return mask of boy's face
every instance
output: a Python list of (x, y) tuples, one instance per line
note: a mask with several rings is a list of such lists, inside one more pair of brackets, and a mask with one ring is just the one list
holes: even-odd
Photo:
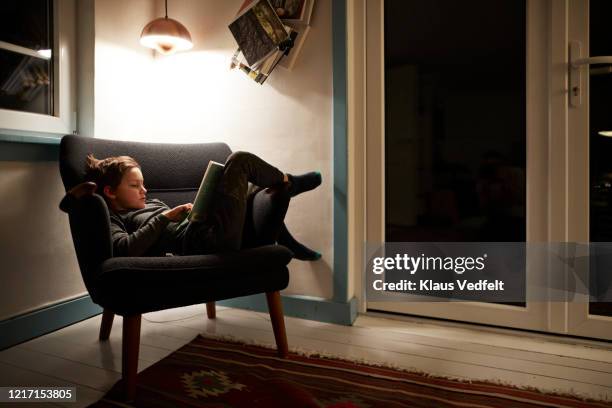
[(104, 187), (104, 193), (110, 201), (111, 205), (113, 209), (119, 211), (123, 210), (140, 209), (145, 207), (146, 190), (144, 186), (144, 181), (142, 173), (139, 168), (132, 168), (125, 172), (120, 183), (115, 190), (108, 186)]

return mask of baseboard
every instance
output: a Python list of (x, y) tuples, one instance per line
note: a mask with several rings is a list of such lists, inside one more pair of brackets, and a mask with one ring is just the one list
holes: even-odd
[[(5, 349), (46, 334), (102, 313), (102, 308), (93, 303), (89, 295), (60, 303), (12, 318), (0, 322), (0, 350)], [(282, 299), (284, 314), (288, 316), (344, 325), (352, 325), (357, 315), (357, 301), (356, 297), (345, 303), (340, 303), (320, 298), (301, 296), (285, 295)], [(268, 311), (265, 295), (261, 294), (217, 302), (219, 305), (263, 312)]]
[[(285, 316), (294, 317), (324, 322), (345, 325), (352, 325), (357, 316), (357, 311), (358, 303), (355, 297), (346, 302), (342, 303), (320, 298), (292, 295), (281, 295), (283, 307)], [(230, 299), (218, 302), (219, 305), (263, 312), (268, 312), (267, 303), (264, 294), (260, 294), (238, 298)]]
[(59, 329), (96, 315), (102, 313), (102, 308), (93, 303), (89, 295), (86, 295), (82, 297), (63, 302), (12, 318), (0, 322), (0, 350), (10, 347)]

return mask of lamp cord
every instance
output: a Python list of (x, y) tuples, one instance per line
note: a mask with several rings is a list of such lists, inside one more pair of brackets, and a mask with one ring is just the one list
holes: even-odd
[(169, 1), (165, 0), (165, 17), (167, 20), (168, 16), (168, 2)]

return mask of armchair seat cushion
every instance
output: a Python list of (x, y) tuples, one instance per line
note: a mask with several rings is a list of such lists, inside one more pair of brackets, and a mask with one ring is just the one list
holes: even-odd
[(120, 315), (144, 313), (176, 307), (286, 289), (289, 279), (287, 265), (291, 259), (292, 253), (284, 246), (270, 245), (231, 253), (206, 255), (171, 257), (117, 257), (108, 259), (101, 264), (94, 279), (96, 290), (94, 301)]

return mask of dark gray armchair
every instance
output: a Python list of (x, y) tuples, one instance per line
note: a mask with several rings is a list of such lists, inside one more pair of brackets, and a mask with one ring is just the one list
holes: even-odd
[[(289, 279), (287, 266), (293, 254), (281, 245), (267, 245), (229, 253), (196, 256), (150, 257), (113, 257), (110, 235), (109, 211), (104, 200), (99, 194), (84, 196), (69, 212), (70, 227), (79, 265), (85, 285), (93, 301), (104, 309), (99, 340), (108, 340), (115, 313), (123, 317), (122, 378), (127, 399), (133, 399), (135, 394), (141, 318), (142, 313), (195, 304), (206, 303), (208, 318), (215, 318), (215, 301), (260, 293), (266, 294), (271, 319), (279, 355), (283, 358), (287, 353), (287, 343), (282, 308), (279, 291), (287, 287)], [(130, 155), (140, 162), (150, 198), (159, 198), (171, 206), (192, 201), (199, 186), (205, 168), (209, 160), (223, 163), (232, 151), (224, 143), (190, 144), (156, 144), (107, 140), (68, 135), (62, 139), (60, 149), (60, 172), (66, 191), (84, 181), (84, 166), (86, 154), (91, 153), (100, 158), (121, 155)], [(265, 205), (266, 198), (263, 194), (257, 205)]]

